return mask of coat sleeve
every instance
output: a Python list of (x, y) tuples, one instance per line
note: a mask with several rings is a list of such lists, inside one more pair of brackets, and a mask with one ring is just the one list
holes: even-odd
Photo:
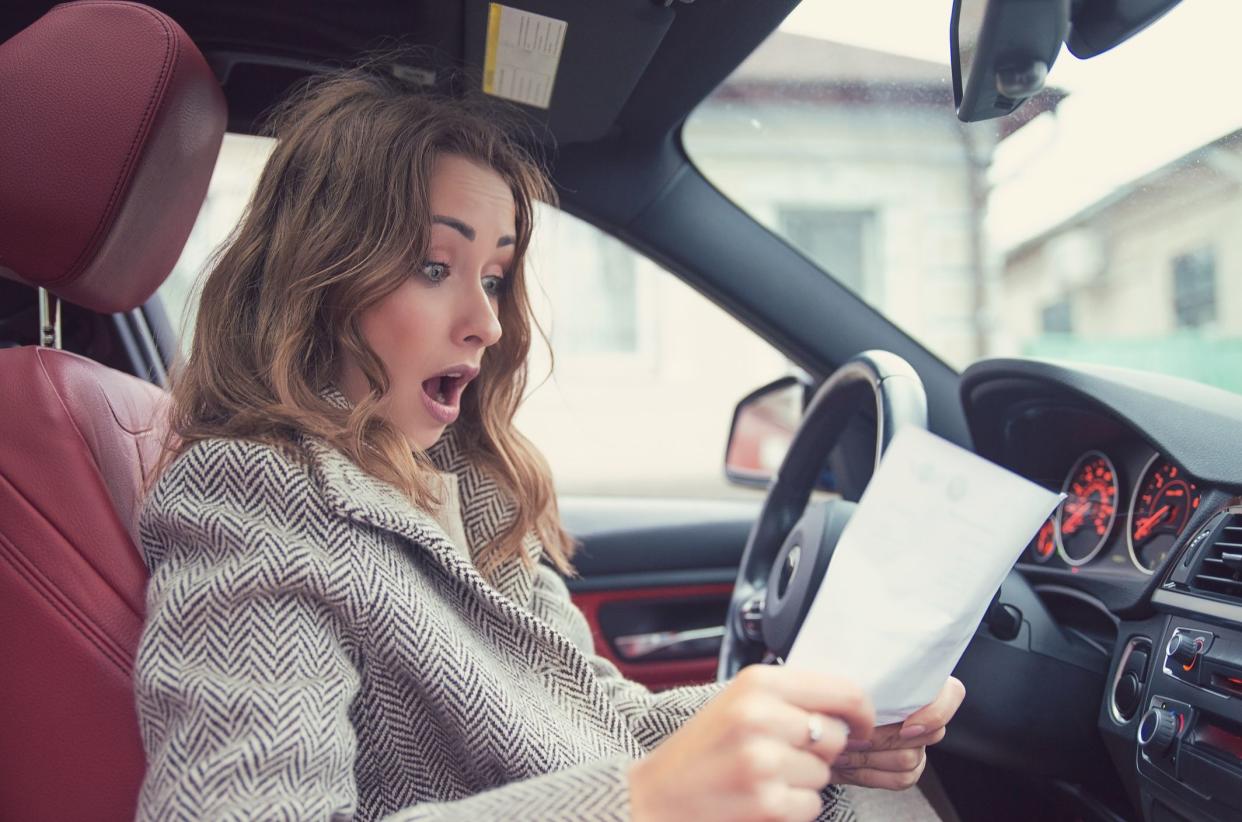
[(567, 635), (590, 659), (599, 680), (626, 721), (635, 737), (644, 748), (650, 750), (679, 728), (723, 688), (723, 684), (715, 683), (697, 686), (688, 686), (653, 692), (643, 685), (625, 678), (611, 661), (595, 653), (594, 642), (588, 623), (582, 613), (572, 601), (564, 582), (555, 570), (541, 564), (537, 567), (531, 610)]
[[(321, 546), (302, 541), (282, 524), (297, 515), (273, 502), (289, 495), (288, 479), (266, 465), (246, 465), (250, 452), (234, 451), (228, 473), (212, 471), (210, 461), (188, 468), (186, 457), (202, 457), (192, 450), (165, 473), (143, 514), (141, 531), (145, 558), (152, 573), (147, 596), (148, 614), (135, 664), (136, 703), (148, 767), (139, 799), (138, 819), (353, 819), (358, 813), (354, 767), (356, 739), (349, 712), (360, 683), (357, 643), (347, 627), (349, 575), (331, 563)], [(454, 802), (422, 804), (390, 816), (399, 820), (622, 819), (628, 817), (628, 758), (604, 760), (509, 785)], [(264, 488), (264, 471), (273, 477), (273, 488)]]

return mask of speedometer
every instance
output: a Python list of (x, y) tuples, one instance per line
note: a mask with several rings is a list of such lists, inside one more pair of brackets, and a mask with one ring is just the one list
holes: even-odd
[(1157, 454), (1152, 457), (1146, 465), (1134, 490), (1127, 530), (1127, 543), (1132, 561), (1141, 571), (1150, 574), (1162, 565), (1200, 502), (1200, 495), (1196, 486), (1180, 468)]
[(1119, 503), (1118, 486), (1116, 471), (1110, 459), (1100, 451), (1088, 451), (1079, 457), (1067, 476), (1062, 488), (1067, 497), (1057, 511), (1055, 536), (1058, 553), (1065, 562), (1072, 566), (1082, 565), (1096, 556), (1106, 543), (1112, 529)]

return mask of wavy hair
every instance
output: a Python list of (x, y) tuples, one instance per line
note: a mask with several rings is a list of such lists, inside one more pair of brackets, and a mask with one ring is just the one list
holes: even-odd
[[(542, 164), (519, 138), (517, 115), (480, 95), (460, 97), (414, 89), (375, 62), (312, 79), (273, 111), (265, 131), (278, 140), (240, 224), (213, 258), (203, 289), (189, 357), (174, 374), (166, 464), (201, 439), (221, 437), (242, 438), (287, 447), (298, 433), (322, 438), (369, 473), (396, 486), (421, 508), (441, 504), (432, 481), (433, 462), (380, 415), (379, 407), (391, 384), (388, 373), (360, 332), (360, 316), (403, 284), (426, 254), (430, 231), (429, 180), (437, 156), (456, 154), (495, 171), (510, 185), (516, 208), (516, 255), (498, 311), (503, 337), (484, 351), (479, 377), (467, 386), (453, 430), (464, 455), (490, 472), (515, 501), (516, 518), (479, 560), (485, 573), (508, 561), (529, 561), (521, 540), (534, 530), (554, 565), (569, 574), (575, 542), (561, 527), (549, 468), (540, 454), (512, 423), (527, 384), (527, 358), (534, 329), (547, 338), (532, 316), (524, 272), (537, 200), (555, 204), (555, 193)], [(352, 355), (369, 382), (370, 394), (351, 409), (337, 407), (330, 397), (344, 351)]]

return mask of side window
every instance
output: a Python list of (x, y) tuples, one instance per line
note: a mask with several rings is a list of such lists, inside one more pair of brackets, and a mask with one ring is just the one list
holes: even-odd
[(573, 276), (557, 277), (556, 302), (561, 305), (574, 305), (578, 310), (563, 314), (558, 325), (557, 348), (563, 356), (636, 355), (650, 346), (651, 341), (639, 326), (639, 281), (635, 256), (619, 242), (603, 233), (580, 231), (562, 231), (566, 241), (576, 239), (580, 241), (575, 257), (592, 262), (577, 269)]
[(187, 351), (197, 309), (200, 277), (212, 254), (238, 223), (257, 184), (260, 173), (275, 144), (273, 139), (229, 133), (225, 135), (204, 202), (181, 255), (169, 276), (158, 291), (169, 318), (180, 338), (183, 352)]
[(531, 358), (531, 389), (518, 415), (518, 426), (548, 457), (560, 493), (589, 495), (730, 497), (755, 495), (757, 491), (733, 486), (724, 479), (723, 458), (735, 403), (750, 391), (790, 371), (788, 359), (741, 323), (657, 264), (603, 232), (565, 212), (541, 208), (529, 261), (531, 291), (536, 303), (536, 316), (551, 339), (555, 368), (548, 381), (548, 351), (538, 339)]
[[(756, 490), (733, 486), (724, 479), (723, 458), (735, 403), (753, 389), (790, 371), (787, 359), (745, 326), (658, 265), (599, 229), (554, 208), (540, 207), (529, 259), (529, 286), (536, 317), (551, 339), (555, 369), (547, 379), (552, 357), (536, 334), (531, 356), (528, 395), (518, 414), (517, 425), (549, 459), (560, 494), (720, 498), (758, 495)], [(185, 345), (193, 326), (201, 271), (241, 217), (272, 145), (271, 140), (227, 134), (205, 203), (184, 252), (159, 294)], [(865, 221), (846, 217), (841, 232), (860, 231)], [(822, 221), (808, 217), (807, 232)]]

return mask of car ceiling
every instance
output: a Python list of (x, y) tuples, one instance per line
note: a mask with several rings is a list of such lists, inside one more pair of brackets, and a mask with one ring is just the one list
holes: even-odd
[[(650, 0), (515, 0), (505, 4), (568, 22), (568, 30), (549, 111), (527, 110), (546, 126), (557, 145), (595, 141), (611, 134), (639, 142), (656, 140), (676, 128), (697, 103), (722, 81), (796, 5), (795, 0), (722, 0), (674, 1), (669, 6)], [(412, 62), (434, 70), (456, 65), (480, 75), (489, 3), (485, 0), (363, 0), (349, 3), (265, 2), (157, 0), (148, 4), (167, 13), (187, 31), (220, 75), (230, 110), (230, 130), (253, 134), (265, 112), (293, 83), (322, 67), (350, 63), (359, 53), (401, 46), (416, 47)], [(0, 40), (7, 39), (56, 4), (18, 1), (0, 16)]]

